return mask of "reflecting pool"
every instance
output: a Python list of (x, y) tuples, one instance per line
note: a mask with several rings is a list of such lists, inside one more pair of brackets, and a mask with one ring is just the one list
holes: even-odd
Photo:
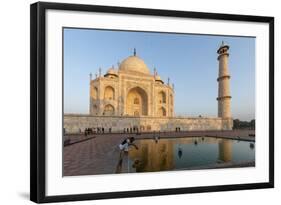
[(192, 169), (217, 168), (226, 166), (229, 167), (254, 166), (255, 156), (255, 142), (242, 141), (210, 137), (190, 137), (186, 138), (178, 138), (154, 140), (155, 139), (148, 139), (136, 140), (135, 143), (138, 149), (133, 148), (129, 150), (128, 172), (146, 172), (171, 170)]

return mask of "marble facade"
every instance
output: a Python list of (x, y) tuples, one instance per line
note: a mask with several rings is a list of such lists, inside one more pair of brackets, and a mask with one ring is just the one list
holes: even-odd
[(108, 70), (105, 75), (101, 75), (101, 69), (94, 79), (90, 75), (90, 92), (89, 115), (79, 114), (64, 114), (64, 131), (67, 133), (81, 133), (87, 128), (97, 129), (102, 127), (105, 132), (132, 132), (139, 131), (143, 132), (160, 131), (174, 131), (179, 128), (181, 131), (202, 130), (232, 130), (233, 124), (233, 120), (231, 116), (231, 100), (229, 82), (230, 76), (228, 68), (228, 52), (229, 46), (222, 43), (217, 52), (219, 63), (218, 90), (218, 117), (178, 117), (174, 115), (174, 100), (175, 92), (174, 87), (169, 81), (165, 84), (155, 69), (152, 75), (149, 69), (141, 58), (137, 56), (135, 49), (133, 55), (128, 57), (119, 64), (117, 70), (113, 67)]

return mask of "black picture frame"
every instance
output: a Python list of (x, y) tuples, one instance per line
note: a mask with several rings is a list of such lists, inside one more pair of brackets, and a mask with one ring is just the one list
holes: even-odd
[[(141, 8), (116, 7), (91, 5), (56, 3), (39, 2), (30, 5), (30, 99), (30, 200), (38, 203), (70, 201), (85, 200), (91, 200), (115, 198), (132, 197), (163, 195), (221, 191), (269, 188), (274, 188), (274, 18), (262, 16), (236, 15), (212, 13), (192, 12), (168, 10), (161, 10)], [(260, 22), (269, 24), (269, 118), (269, 181), (261, 183), (235, 184), (215, 186), (194, 187), (182, 188), (176, 188), (152, 190), (129, 191), (100, 193), (78, 194), (70, 195), (46, 196), (46, 159), (45, 148), (46, 144), (46, 140), (45, 136), (46, 132), (45, 122), (46, 112), (46, 82), (45, 78), (46, 70), (45, 65), (46, 61), (45, 56), (45, 41), (46, 33), (45, 29), (46, 23), (46, 9), (74, 11), (129, 14), (169, 17), (224, 20), (235, 21)]]

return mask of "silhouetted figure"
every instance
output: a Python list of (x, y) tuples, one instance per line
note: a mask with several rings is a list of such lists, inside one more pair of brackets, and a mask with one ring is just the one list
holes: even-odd
[(254, 143), (250, 143), (250, 148), (253, 149), (254, 149)]
[(178, 157), (181, 158), (182, 156), (182, 150), (179, 146), (178, 151)]
[(155, 143), (158, 143), (159, 137), (160, 136), (154, 136)]

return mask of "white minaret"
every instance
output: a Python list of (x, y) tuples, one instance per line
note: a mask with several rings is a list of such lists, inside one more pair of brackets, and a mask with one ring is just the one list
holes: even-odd
[(217, 79), (218, 83), (218, 99), (217, 97), (218, 105), (218, 117), (225, 118), (231, 118), (231, 104), (230, 87), (229, 83), (230, 79), (230, 76), (228, 68), (228, 59), (229, 55), (228, 50), (229, 50), (229, 46), (225, 44), (223, 41), (217, 52), (219, 55), (217, 59), (218, 59), (219, 63), (219, 75)]

